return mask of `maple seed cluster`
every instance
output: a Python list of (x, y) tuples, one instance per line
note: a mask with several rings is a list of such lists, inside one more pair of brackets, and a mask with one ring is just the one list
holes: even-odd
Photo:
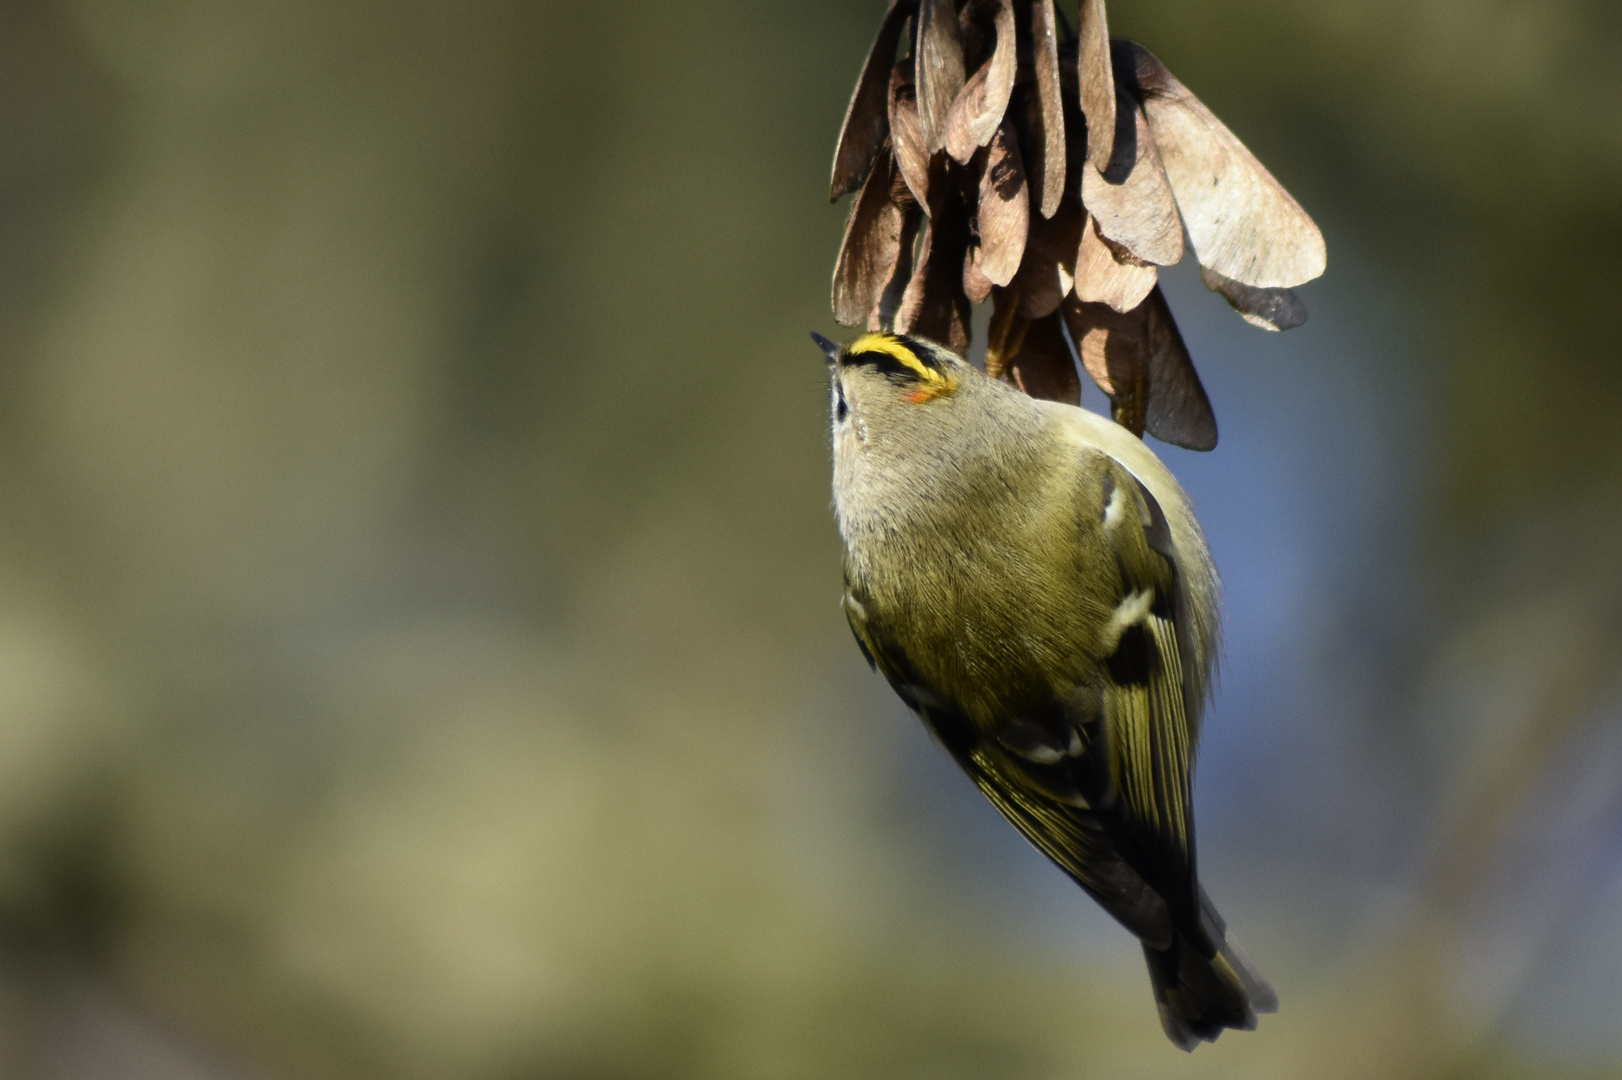
[(1215, 417), (1158, 283), (1158, 267), (1176, 264), (1191, 245), (1205, 283), (1257, 327), (1280, 331), (1303, 323), (1307, 309), (1291, 288), (1323, 273), (1325, 241), (1310, 217), (1231, 132), (1144, 47), (1108, 35), (1104, 0), (1081, 0), (1074, 31), (1050, 0), (892, 0), (851, 99), (834, 159), (830, 198), (856, 191), (833, 280), (833, 313), (841, 324), (915, 334), (967, 351), (972, 305), (991, 300), (985, 369), (1036, 396), (1078, 403), (1077, 360), (1110, 399), (1115, 419), (1130, 429), (1190, 449), (1211, 450), (1218, 440)]

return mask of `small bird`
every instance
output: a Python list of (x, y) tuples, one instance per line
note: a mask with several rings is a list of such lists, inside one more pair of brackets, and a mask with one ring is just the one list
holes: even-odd
[(937, 344), (904, 335), (869, 332), (843, 347), (813, 333), (828, 359), (832, 385), (833, 493), (844, 550), (844, 609), (859, 648), (992, 803), (1023, 835), (1141, 940), (1162, 1025), (1171, 1041), (1186, 1051), (1229, 1028), (1254, 1029), (1258, 1013), (1276, 1010), (1276, 996), (1229, 933), (1196, 877), (1191, 795), (1191, 765), (1218, 638), (1218, 579), (1199, 525), (1178, 482), (1144, 444), (1119, 424), (1078, 407), (1029, 397)]

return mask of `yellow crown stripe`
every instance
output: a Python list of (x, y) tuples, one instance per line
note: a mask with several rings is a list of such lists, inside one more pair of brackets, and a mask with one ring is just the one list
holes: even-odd
[(890, 356), (914, 372), (924, 381), (945, 386), (947, 380), (941, 373), (923, 362), (914, 351), (893, 336), (880, 333), (866, 333), (856, 339), (847, 349), (850, 355), (875, 352)]

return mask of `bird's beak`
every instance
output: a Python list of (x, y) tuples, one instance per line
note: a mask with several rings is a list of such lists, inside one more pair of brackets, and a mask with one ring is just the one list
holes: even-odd
[(836, 364), (840, 350), (840, 345), (813, 331), (809, 333), (813, 340), (824, 352), (827, 363), (831, 366)]

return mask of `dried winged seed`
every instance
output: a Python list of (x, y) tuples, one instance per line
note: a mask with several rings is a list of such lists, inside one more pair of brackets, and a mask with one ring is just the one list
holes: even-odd
[(921, 0), (915, 49), (918, 110), (926, 148), (932, 152), (945, 147), (947, 117), (953, 102), (964, 85), (965, 74), (958, 22), (953, 0)]
[(982, 271), (977, 263), (978, 249), (972, 247), (965, 259), (962, 283), (964, 294), (972, 305), (982, 303), (992, 292), (994, 284)]
[(1146, 381), (1148, 371), (1146, 340), (1141, 312), (1120, 313), (1105, 305), (1081, 301), (1071, 295), (1064, 302), (1062, 312), (1084, 368), (1101, 390), (1112, 399), (1128, 391), (1141, 374)]
[(1117, 127), (1115, 81), (1104, 0), (1082, 0), (1080, 9), (1078, 67), (1080, 103), (1087, 122), (1087, 156), (1099, 170), (1106, 169), (1113, 155), (1113, 139)]
[(1161, 291), (1156, 287), (1139, 307), (1124, 314), (1102, 304), (1081, 303), (1072, 297), (1066, 300), (1062, 313), (1086, 371), (1111, 399), (1114, 418), (1140, 435), (1146, 429), (1161, 440), (1190, 449), (1209, 450), (1217, 444), (1216, 420)]
[(897, 64), (891, 77), (888, 113), (893, 152), (898, 169), (913, 197), (921, 205), (928, 207), (930, 152), (925, 148), (912, 77), (912, 63), (910, 58)]
[(871, 47), (849, 104), (836, 150), (832, 172), (830, 200), (835, 202), (843, 195), (858, 188), (872, 167), (886, 132), (886, 89), (905, 20), (916, 8), (916, 0), (893, 0)]
[(1007, 124), (999, 125), (989, 147), (975, 158), (980, 175), (979, 180), (977, 216), (979, 239), (977, 264), (980, 272), (997, 285), (1009, 285), (1021, 265), (1030, 225), (1028, 190), (1017, 140)]
[(1102, 172), (1089, 161), (1082, 166), (1082, 200), (1102, 236), (1119, 243), (1143, 261), (1167, 266), (1179, 262), (1183, 254), (1183, 230), (1178, 208), (1143, 112), (1124, 90), (1119, 93), (1117, 105), (1118, 127), (1114, 143), (1115, 153), (1108, 169)]
[(1146, 320), (1141, 312), (1119, 313), (1105, 305), (1081, 302), (1072, 297), (1066, 299), (1062, 313), (1086, 371), (1111, 400), (1113, 418), (1138, 436), (1143, 434), (1148, 399), (1149, 347)]
[(1054, 215), (1048, 219), (1033, 217), (1022, 263), (1009, 289), (1019, 295), (1021, 315), (1029, 319), (1041, 318), (1055, 311), (1072, 287), (1074, 261), (1080, 244), (1083, 213), (1074, 195), (1064, 198)]
[(1032, 34), (1037, 103), (1040, 107), (1033, 111), (1037, 124), (1033, 129), (1029, 172), (1036, 203), (1043, 217), (1050, 218), (1056, 213), (1063, 195), (1066, 172), (1065, 131), (1059, 67), (1054, 0), (1032, 0)]
[(1147, 50), (1131, 41), (1117, 42), (1116, 66), (1142, 104), (1199, 263), (1227, 278), (1256, 288), (1288, 288), (1315, 278), (1323, 273), (1327, 257), (1322, 235), (1309, 216), (1236, 137)]
[(920, 207), (914, 203), (904, 207), (897, 260), (876, 304), (867, 317), (867, 330), (877, 332), (891, 332), (894, 328), (895, 317), (913, 273), (915, 249), (925, 217)]
[(947, 118), (946, 149), (955, 160), (966, 164), (977, 148), (988, 145), (1007, 111), (1017, 69), (1017, 47), (1012, 0), (999, 0), (994, 14), (996, 44), (993, 52), (968, 80), (952, 104)]
[(1074, 294), (1080, 301), (1104, 303), (1120, 312), (1130, 311), (1137, 307), (1155, 286), (1158, 273), (1154, 265), (1145, 263), (1105, 239), (1098, 233), (1095, 220), (1089, 214), (1082, 233), (1074, 271)]
[(881, 148), (881, 156), (852, 206), (833, 278), (832, 303), (835, 319), (843, 325), (857, 325), (863, 322), (878, 302), (885, 285), (893, 273), (900, 252), (903, 210), (890, 198), (894, 167), (889, 153)]
[(991, 20), (992, 10), (1001, 0), (955, 0), (958, 9), (959, 37), (964, 59), (964, 71), (971, 74), (984, 63), (991, 53), (995, 43), (995, 31)]
[(1010, 290), (1001, 288), (992, 290), (992, 310), (987, 329), (987, 346), (985, 358), (985, 372), (994, 378), (1002, 377), (1006, 374), (1007, 364), (1019, 351), (1023, 344), (1023, 339), (1032, 321), (1021, 314), (1019, 297)]
[(940, 209), (926, 222), (918, 262), (904, 292), (894, 318), (894, 327), (898, 332), (915, 334), (945, 344), (956, 351), (966, 351), (969, 341), (969, 304), (961, 289), (961, 265), (967, 249), (967, 230), (960, 207), (949, 207), (945, 213)]
[(1081, 386), (1074, 356), (1062, 325), (1062, 315), (1056, 310), (1045, 317), (1030, 322), (1017, 354), (1007, 361), (1007, 378), (1027, 394), (1033, 397), (1080, 405)]
[(893, 150), (890, 156), (892, 164), (890, 194), (891, 200), (898, 206), (904, 209), (918, 205), (918, 201), (902, 175), (898, 165), (894, 160)]
[(1058, 47), (1060, 94), (1066, 137), (1067, 193), (1076, 193), (1079, 188), (1079, 164), (1088, 157), (1087, 122), (1081, 106), (1079, 87), (1079, 55), (1080, 41), (1073, 35), (1060, 41)]
[(1144, 311), (1118, 312), (1104, 304), (1083, 302), (1068, 296), (1061, 310), (1086, 372), (1111, 400), (1112, 416), (1136, 435), (1142, 436), (1147, 404), (1150, 361), (1147, 319)]
[(1228, 279), (1213, 271), (1202, 267), (1201, 276), (1208, 288), (1221, 294), (1247, 322), (1266, 330), (1278, 331), (1303, 325), (1309, 314), (1304, 302), (1293, 290), (1282, 288), (1261, 289)]
[(1149, 389), (1145, 428), (1148, 433), (1165, 442), (1191, 450), (1210, 451), (1217, 445), (1218, 432), (1213, 410), (1162, 291), (1157, 286), (1145, 303), (1148, 310), (1150, 353)]

